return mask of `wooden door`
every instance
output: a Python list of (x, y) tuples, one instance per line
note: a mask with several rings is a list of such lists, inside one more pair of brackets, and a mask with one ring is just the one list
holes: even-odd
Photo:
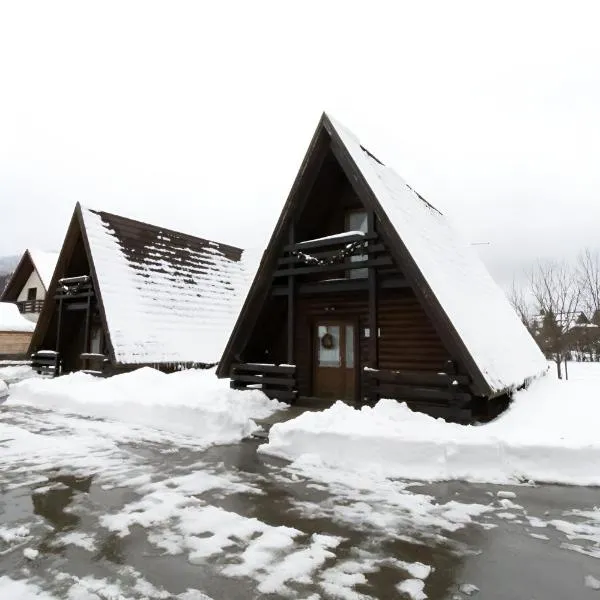
[(323, 320), (315, 322), (313, 336), (313, 360), (314, 364), (313, 395), (320, 398), (354, 400), (356, 391), (356, 366), (357, 361), (356, 326), (354, 321), (348, 320)]

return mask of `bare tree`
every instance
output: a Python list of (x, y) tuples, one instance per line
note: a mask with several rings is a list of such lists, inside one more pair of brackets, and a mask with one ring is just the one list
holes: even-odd
[(523, 288), (516, 283), (515, 279), (513, 279), (512, 286), (508, 293), (508, 298), (510, 303), (522, 322), (531, 334), (534, 335), (534, 325), (531, 305), (527, 300)]
[(578, 282), (581, 292), (583, 306), (590, 319), (597, 320), (600, 316), (600, 254), (597, 250), (593, 251), (587, 247), (579, 254), (577, 264), (577, 272)]
[(540, 262), (532, 270), (530, 274), (531, 291), (538, 310), (542, 316), (542, 325), (540, 334), (542, 347), (552, 358), (557, 366), (558, 377), (562, 379), (561, 362), (565, 358), (568, 344), (568, 332), (578, 316), (581, 295), (577, 272), (564, 262)]

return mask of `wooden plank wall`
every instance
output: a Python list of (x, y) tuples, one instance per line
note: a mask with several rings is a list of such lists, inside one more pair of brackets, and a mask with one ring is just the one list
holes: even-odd
[(379, 343), (379, 368), (394, 370), (412, 370), (439, 371), (451, 357), (412, 290), (384, 290), (380, 292), (379, 303), (379, 325), (381, 332)]
[(0, 332), (0, 355), (4, 354), (9, 355), (25, 355), (27, 351), (32, 335), (32, 333), (22, 332)]
[[(378, 311), (380, 335), (379, 342), (379, 368), (394, 370), (421, 370), (437, 372), (442, 369), (446, 361), (451, 358), (412, 290), (383, 290), (379, 292)], [(295, 343), (298, 387), (300, 396), (308, 396), (312, 394), (313, 343), (312, 339), (314, 324), (317, 319), (357, 319), (359, 324), (359, 356), (357, 362), (362, 368), (369, 364), (368, 339), (364, 334), (366, 328), (371, 329), (371, 336), (375, 333), (368, 320), (368, 297), (366, 292), (357, 292), (352, 294), (328, 295), (317, 295), (297, 298)]]

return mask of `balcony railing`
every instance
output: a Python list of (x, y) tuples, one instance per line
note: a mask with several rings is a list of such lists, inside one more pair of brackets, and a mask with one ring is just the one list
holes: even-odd
[(39, 299), (35, 300), (31, 300), (21, 301), (16, 302), (18, 309), (21, 313), (37, 313), (41, 312), (43, 306), (44, 300)]

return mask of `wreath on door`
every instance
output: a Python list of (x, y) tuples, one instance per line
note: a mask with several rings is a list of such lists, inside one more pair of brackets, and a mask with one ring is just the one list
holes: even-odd
[(334, 340), (333, 336), (329, 333), (325, 333), (321, 338), (321, 344), (323, 348), (329, 350), (333, 348), (334, 346)]

